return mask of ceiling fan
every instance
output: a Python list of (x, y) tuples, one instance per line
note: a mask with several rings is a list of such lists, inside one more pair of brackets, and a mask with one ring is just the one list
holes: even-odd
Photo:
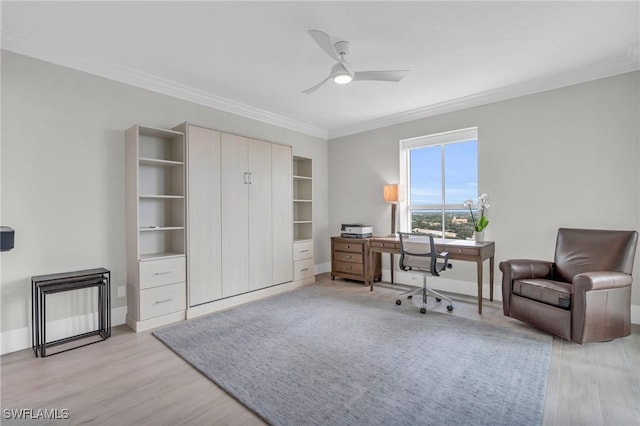
[(329, 56), (338, 61), (332, 68), (328, 76), (319, 83), (312, 87), (303, 91), (303, 93), (310, 94), (319, 88), (330, 79), (339, 84), (346, 84), (352, 81), (360, 81), (364, 80), (375, 81), (382, 81), (399, 82), (409, 70), (366, 71), (353, 71), (351, 65), (346, 61), (345, 57), (349, 53), (350, 43), (343, 40), (334, 42), (332, 37), (323, 31), (317, 30), (308, 30), (309, 34), (316, 42)]

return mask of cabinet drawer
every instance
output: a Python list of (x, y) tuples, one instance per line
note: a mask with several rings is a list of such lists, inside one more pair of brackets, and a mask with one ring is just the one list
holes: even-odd
[(140, 291), (140, 320), (144, 320), (171, 313), (180, 311), (186, 309), (186, 284), (183, 282), (175, 284), (152, 288)]
[(308, 241), (310, 242), (294, 243), (293, 248), (293, 259), (294, 261), (313, 258), (314, 252), (313, 241)]
[(179, 258), (160, 259), (158, 260), (139, 262), (139, 280), (141, 289), (149, 288), (186, 281), (186, 264), (184, 256)]
[(364, 259), (364, 255), (363, 254), (348, 252), (341, 252), (337, 251), (334, 253), (334, 257), (336, 261), (362, 264)]
[(365, 265), (361, 264), (342, 262), (335, 262), (335, 268), (337, 272), (342, 272), (357, 275), (363, 275), (364, 271), (364, 266)]
[(294, 281), (296, 281), (312, 277), (314, 276), (314, 263), (313, 259), (305, 259), (307, 260), (302, 260), (294, 262)]
[(377, 247), (391, 249), (395, 249), (400, 250), (400, 243), (390, 242), (371, 242), (371, 247)]
[(361, 253), (364, 252), (364, 244), (360, 243), (335, 243), (335, 251), (341, 251)]

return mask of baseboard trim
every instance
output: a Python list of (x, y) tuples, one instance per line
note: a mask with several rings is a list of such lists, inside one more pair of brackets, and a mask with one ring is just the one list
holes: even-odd
[(185, 310), (180, 311), (141, 321), (137, 321), (133, 319), (128, 315), (126, 317), (126, 323), (131, 329), (137, 333), (182, 320), (186, 319)]
[[(93, 313), (47, 322), (47, 341), (53, 341), (62, 338), (97, 329), (97, 312)], [(29, 348), (31, 348), (31, 327), (30, 326), (12, 330), (10, 330), (0, 333), (0, 354), (5, 354)], [(126, 320), (127, 306), (111, 309), (111, 327), (125, 324)]]

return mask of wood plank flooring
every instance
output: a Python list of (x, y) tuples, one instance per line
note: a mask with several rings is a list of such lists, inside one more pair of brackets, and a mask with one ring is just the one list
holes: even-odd
[[(30, 349), (5, 355), (0, 358), (1, 393), (0, 404), (2, 411), (0, 424), (110, 425), (260, 425), (264, 422), (172, 352), (148, 332), (136, 334), (124, 325), (113, 328), (113, 337), (105, 341), (46, 358), (35, 358)], [(610, 342), (579, 345), (556, 338), (553, 342), (551, 367), (547, 388), (543, 426), (592, 425), (640, 426), (640, 326), (634, 325), (631, 336)], [(455, 310), (451, 313), (446, 313), (446, 304), (431, 303), (428, 309), (517, 329), (531, 329), (528, 325), (503, 316), (501, 302), (484, 300), (482, 317), (477, 314), (476, 298), (453, 295)], [(399, 288), (380, 282), (372, 293), (360, 283), (341, 280), (331, 281), (328, 274), (319, 275), (315, 284), (333, 289), (336, 293), (351, 292), (389, 300), (392, 307)], [(68, 409), (69, 419), (27, 421), (8, 419), (6, 409)]]

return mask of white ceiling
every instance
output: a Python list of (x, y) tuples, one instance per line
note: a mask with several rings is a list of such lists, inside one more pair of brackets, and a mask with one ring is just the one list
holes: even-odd
[[(2, 48), (204, 104), (322, 137), (335, 137), (438, 113), (639, 69), (640, 9), (638, 1), (614, 2), (424, 2), (360, 2), (265, 2), (2, 2)], [(334, 62), (306, 32), (315, 28), (351, 42), (350, 62), (356, 70), (410, 69), (410, 73), (399, 83), (358, 81), (342, 86), (330, 82), (311, 95), (300, 93), (325, 78)]]

